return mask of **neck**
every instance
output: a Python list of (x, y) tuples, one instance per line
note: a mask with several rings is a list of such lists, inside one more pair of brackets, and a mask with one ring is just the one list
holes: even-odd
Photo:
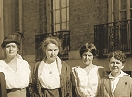
[(11, 62), (9, 61), (16, 59), (16, 56), (9, 56), (6, 58), (7, 62)]
[(46, 57), (44, 61), (46, 62), (44, 63), (50, 64), (54, 62), (56, 60), (52, 61), (54, 60), (48, 60)]
[(120, 75), (120, 72), (116, 73), (115, 72), (111, 72), (111, 73), (113, 77), (118, 77), (116, 76)]
[(91, 63), (89, 64), (85, 64), (85, 67), (92, 67), (94, 65)]

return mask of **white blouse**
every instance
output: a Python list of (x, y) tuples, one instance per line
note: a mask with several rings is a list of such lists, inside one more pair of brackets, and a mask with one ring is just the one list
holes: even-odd
[[(82, 97), (96, 97), (97, 96), (98, 88), (98, 80), (100, 79), (98, 71), (98, 67), (96, 66), (95, 65), (93, 69), (90, 70), (92, 71), (86, 72), (83, 68), (77, 67), (73, 67), (72, 70), (75, 77), (76, 87), (78, 94)], [(76, 71), (76, 75), (75, 73)]]
[(54, 63), (48, 64), (43, 61), (41, 61), (41, 62), (38, 69), (38, 77), (40, 82), (43, 87), (43, 88), (52, 89), (60, 88), (60, 76), (58, 68), (56, 61), (52, 62)]
[(29, 85), (30, 73), (30, 68), (28, 62), (20, 58), (17, 58), (17, 70), (15, 71), (7, 65), (5, 61), (4, 60), (0, 60), (0, 72), (3, 72), (5, 74), (6, 86), (7, 89), (18, 88), (24, 88), (28, 86)]

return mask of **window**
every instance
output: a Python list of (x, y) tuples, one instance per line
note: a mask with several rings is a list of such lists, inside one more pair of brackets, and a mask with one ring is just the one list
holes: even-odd
[(132, 0), (109, 0), (108, 4), (109, 3), (108, 11), (109, 13), (108, 12), (109, 16), (108, 14), (109, 19), (108, 17), (109, 22), (114, 22), (122, 20), (124, 20), (132, 18)]
[(48, 4), (47, 5), (48, 10), (47, 11), (47, 19), (48, 23), (47, 21), (48, 32), (54, 32), (64, 30), (69, 30), (69, 0), (47, 0)]
[(114, 45), (109, 45), (112, 47), (116, 49), (120, 49), (124, 51), (125, 52), (129, 52), (130, 54), (131, 48), (131, 29), (132, 31), (131, 24), (131, 20), (129, 19), (132, 19), (132, 0), (108, 0), (108, 22), (111, 22), (110, 28), (111, 26), (111, 31), (109, 32), (111, 36), (113, 35), (115, 36), (109, 39), (111, 43), (112, 42), (116, 44)]

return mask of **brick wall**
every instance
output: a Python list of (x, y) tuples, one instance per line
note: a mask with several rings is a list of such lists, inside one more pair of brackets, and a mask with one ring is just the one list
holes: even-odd
[(102, 23), (106, 23), (108, 18), (107, 17), (107, 0), (70, 0), (70, 25), (69, 23), (71, 32), (70, 42), (71, 50), (78, 50), (80, 46), (81, 45), (86, 42), (94, 42), (94, 25)]
[[(79, 48), (81, 44), (88, 42), (86, 41), (93, 42), (94, 42), (94, 25), (102, 23), (106, 23), (108, 19), (107, 12), (107, 0), (69, 0), (70, 8), (69, 6), (70, 18), (70, 25), (69, 23), (71, 33), (70, 36), (70, 47), (71, 51), (78, 51)], [(47, 31), (46, 27), (47, 23), (46, 18), (46, 0), (23, 0), (23, 10), (22, 14), (23, 14), (22, 28), (25, 38), (23, 41), (23, 55), (35, 55), (35, 35), (40, 33), (44, 33)], [(74, 52), (72, 53), (73, 57), (78, 57), (78, 54)]]
[(23, 40), (23, 54), (24, 56), (29, 55), (35, 55), (35, 35), (46, 32), (46, 10), (45, 6), (46, 8), (45, 3), (46, 3), (45, 0), (23, 0), (22, 9), (23, 13), (22, 11), (22, 20), (23, 18), (22, 23), (23, 23), (22, 26), (22, 30), (24, 34), (24, 38), (25, 37)]

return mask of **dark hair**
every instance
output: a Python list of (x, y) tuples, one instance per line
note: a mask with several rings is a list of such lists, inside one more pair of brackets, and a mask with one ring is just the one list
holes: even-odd
[(61, 40), (60, 42), (59, 38), (53, 36), (49, 36), (51, 37), (48, 37), (41, 42), (41, 47), (44, 52), (45, 50), (47, 45), (51, 43), (52, 43), (58, 46), (60, 52), (62, 50), (61, 45)]
[(88, 51), (92, 53), (94, 57), (95, 55), (96, 57), (96, 46), (95, 48), (94, 44), (90, 43), (87, 43), (83, 44), (80, 48), (80, 52), (79, 50), (81, 59), (84, 52), (88, 52)]
[(109, 62), (112, 57), (113, 57), (118, 60), (119, 60), (124, 64), (126, 61), (126, 56), (122, 51), (118, 50), (116, 51), (110, 52), (108, 56)]

